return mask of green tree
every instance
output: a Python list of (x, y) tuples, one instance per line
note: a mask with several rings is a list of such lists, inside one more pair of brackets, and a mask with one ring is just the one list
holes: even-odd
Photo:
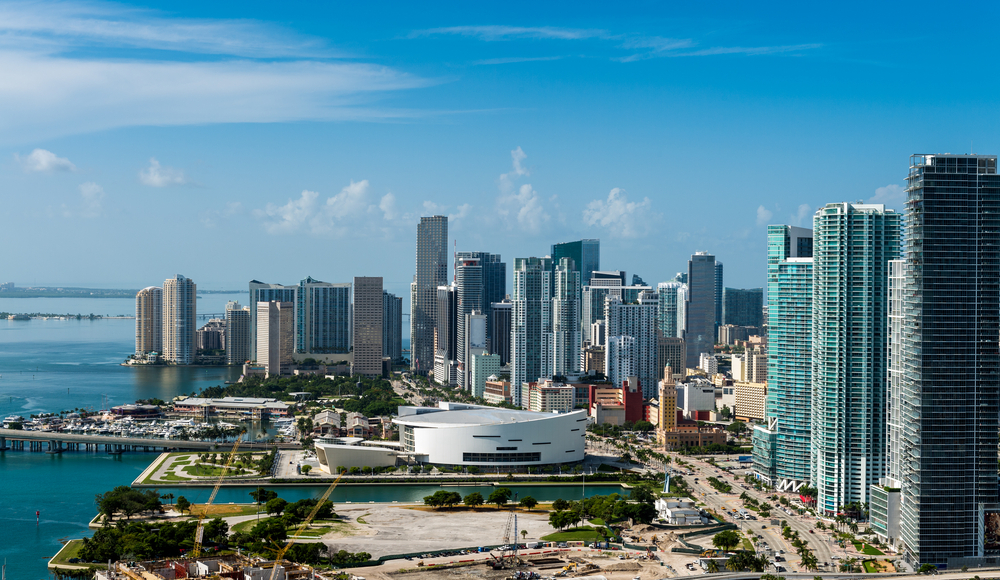
[(265, 511), (270, 515), (280, 515), (289, 503), (287, 501), (279, 497), (275, 497), (267, 501), (265, 505)]
[(738, 534), (732, 530), (725, 530), (715, 535), (712, 540), (713, 545), (722, 550), (730, 550), (738, 545), (741, 541)]
[[(718, 562), (713, 559), (709, 559), (706, 565), (707, 573), (717, 573), (721, 570), (719, 570)], [(765, 580), (764, 579), (763, 575), (761, 580)]]
[(472, 492), (464, 497), (463, 502), (466, 506), (473, 507), (477, 507), (483, 505), (485, 501), (481, 493), (477, 492)]
[(248, 493), (256, 503), (260, 505), (266, 504), (270, 500), (278, 497), (277, 492), (265, 489), (257, 489)]
[(496, 505), (499, 510), (504, 505), (509, 502), (512, 496), (512, 491), (508, 488), (501, 487), (493, 491), (489, 496), (486, 503)]
[(937, 569), (935, 565), (931, 564), (924, 564), (919, 567), (918, 574), (930, 574), (935, 573)]
[(559, 498), (560, 499), (555, 500), (552, 505), (553, 509), (557, 511), (561, 511), (565, 510), (569, 508), (569, 503), (567, 500)]
[(746, 425), (743, 421), (736, 420), (726, 427), (726, 430), (731, 433), (738, 437), (741, 436), (744, 431), (746, 431)]
[(529, 510), (533, 509), (539, 503), (531, 496), (527, 496), (520, 500), (519, 505)]
[(312, 466), (307, 464), (308, 465), (303, 465), (301, 468), (303, 475), (309, 476), (308, 475), (312, 468)]
[(175, 505), (178, 511), (183, 515), (185, 511), (189, 511), (191, 506), (190, 502), (183, 496), (178, 496), (177, 500)]

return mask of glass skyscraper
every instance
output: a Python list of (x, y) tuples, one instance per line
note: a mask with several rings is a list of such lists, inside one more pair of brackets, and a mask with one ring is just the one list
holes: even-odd
[(515, 258), (514, 265), (512, 328), (511, 394), (514, 405), (523, 405), (527, 403), (521, 401), (521, 383), (538, 381), (547, 366), (542, 359), (546, 354), (544, 337), (551, 332), (552, 267), (550, 258)]
[(600, 270), (600, 241), (596, 239), (584, 239), (577, 241), (553, 244), (550, 255), (552, 266), (559, 265), (561, 258), (571, 258), (577, 271), (581, 274), (581, 286), (589, 285), (593, 273)]
[(434, 330), (436, 325), (437, 303), (437, 288), (448, 283), (447, 271), (449, 262), (447, 249), (448, 235), (448, 216), (422, 217), (417, 227), (416, 252), (416, 270), (411, 289), (411, 369), (418, 374), (427, 374), (435, 365)]
[(295, 307), (295, 338), (296, 352), (316, 354), (349, 353), (352, 347), (352, 318), (351, 306), (352, 283), (327, 283), (308, 277), (300, 282)]
[(683, 302), (682, 288), (684, 285), (680, 282), (674, 281), (672, 282), (662, 282), (657, 285), (657, 293), (659, 301), (658, 310), (658, 329), (663, 337), (682, 337), (682, 326), (678, 325), (679, 301)]
[(704, 252), (696, 252), (689, 261), (685, 333), (684, 337), (686, 346), (686, 368), (698, 368), (702, 353), (713, 353), (716, 336), (716, 293), (717, 279), (721, 274), (716, 265), (715, 256)]
[(796, 489), (808, 481), (810, 474), (812, 288), (813, 276), (813, 246), (812, 231), (805, 228), (772, 224), (768, 227), (767, 272), (769, 316), (768, 353), (768, 389), (765, 412), (766, 424), (754, 428), (754, 469), (758, 476), (781, 490)]
[(763, 323), (763, 288), (741, 289), (725, 288), (723, 292), (723, 316), (721, 324), (741, 326), (761, 327)]
[(884, 475), (885, 459), (888, 297), (889, 261), (899, 257), (900, 215), (883, 205), (834, 203), (821, 208), (814, 217), (813, 244), (811, 411), (811, 486), (818, 489), (817, 508), (827, 515), (834, 515), (848, 503), (867, 503), (869, 487)]

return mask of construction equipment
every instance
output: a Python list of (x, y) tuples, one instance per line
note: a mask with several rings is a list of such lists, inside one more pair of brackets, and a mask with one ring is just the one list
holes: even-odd
[(204, 529), (203, 522), (208, 512), (208, 508), (213, 502), (221, 486), (228, 471), (236, 456), (237, 451), (240, 446), (245, 431), (241, 431), (218, 478), (208, 501), (204, 504), (204, 508), (199, 516), (194, 545), (191, 554), (191, 558), (198, 558), (201, 554)]
[(516, 565), (518, 548), (517, 537), (518, 533), (517, 522), (517, 514), (511, 509), (506, 523), (503, 536), (503, 545), (500, 549), (501, 553), (499, 557), (491, 554), (493, 559), (490, 563), (494, 570), (499, 570), (505, 568), (510, 563)]
[(320, 498), (307, 517), (296, 532), (290, 536), (285, 546), (276, 553), (271, 575), (270, 580), (275, 580), (278, 566), (285, 554), (291, 547), (294, 542), (308, 527), (339, 483), (341, 479), (347, 472), (346, 470), (341, 472)]

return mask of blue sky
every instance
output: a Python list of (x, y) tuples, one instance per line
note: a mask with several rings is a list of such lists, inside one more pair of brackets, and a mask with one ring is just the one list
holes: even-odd
[(809, 224), (814, 209), (827, 202), (871, 200), (899, 209), (909, 153), (998, 153), (995, 4), (947, 9), (936, 3), (822, 5), (729, 3), (548, 4), (507, 2), (471, 7), (464, 3), (164, 3), (67, 2), (0, 2), (0, 194), (3, 200), (1, 279), (18, 283), (141, 287), (182, 272), (205, 288), (244, 288), (250, 278), (291, 284), (308, 275), (335, 283), (357, 275), (382, 275), (389, 290), (405, 296), (413, 273), (415, 225), (421, 215), (447, 213), (458, 249), (498, 252), (506, 258), (546, 254), (551, 243), (593, 236), (602, 240), (602, 267), (636, 273), (652, 284), (670, 278), (696, 250), (710, 251), (726, 264), (726, 286), (751, 287), (764, 284), (765, 226), (769, 223)]

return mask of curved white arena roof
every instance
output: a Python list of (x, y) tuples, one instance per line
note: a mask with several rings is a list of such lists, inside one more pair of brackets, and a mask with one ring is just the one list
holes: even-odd
[[(421, 409), (415, 414), (403, 414), (393, 419), (394, 423), (407, 426), (440, 428), (445, 427), (462, 427), (509, 424), (549, 419), (560, 416), (559, 414), (507, 409), (482, 406), (465, 405), (457, 409)], [(575, 412), (582, 414), (587, 411), (582, 410)]]

